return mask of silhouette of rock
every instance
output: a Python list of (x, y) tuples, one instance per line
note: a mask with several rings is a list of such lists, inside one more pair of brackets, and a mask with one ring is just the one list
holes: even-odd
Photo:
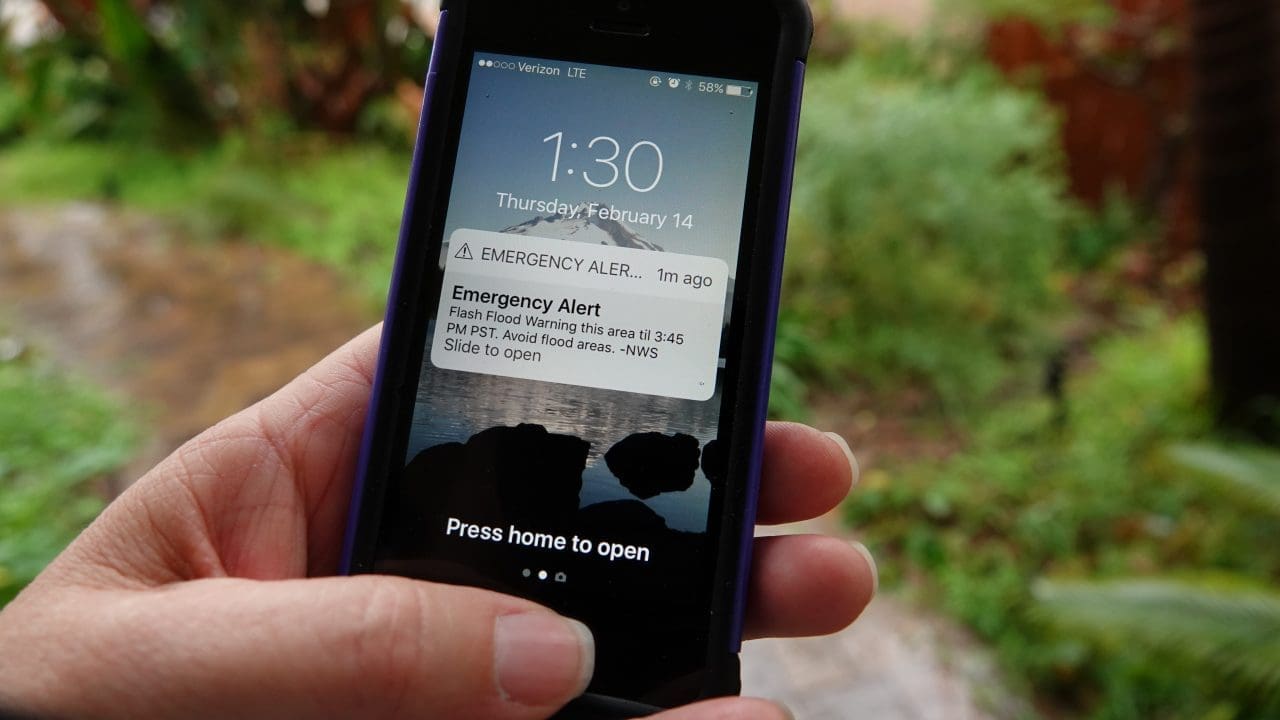
[(704, 446), (701, 457), (701, 465), (703, 472), (713, 487), (718, 489), (722, 486), (727, 473), (727, 465), (728, 459), (725, 445), (720, 439), (713, 439)]
[(466, 445), (466, 474), (459, 484), (489, 481), (496, 485), (504, 517), (511, 519), (529, 518), (551, 522), (569, 519), (577, 510), (590, 443), (574, 436), (551, 434), (543, 426), (522, 424), (514, 428), (495, 427), (473, 436)]
[(443, 512), (473, 523), (536, 523), (536, 527), (550, 529), (565, 527), (576, 513), (590, 444), (575, 436), (550, 434), (543, 426), (524, 424), (514, 427), (492, 427), (473, 436), (465, 443), (447, 443), (422, 450), (406, 467), (404, 473), (388, 494), (386, 507), (389, 535), (409, 547), (437, 532), (438, 515)]
[[(447, 503), (468, 500), (446, 484), (443, 479), (457, 477), (461, 467), (465, 446), (460, 443), (447, 443), (426, 449), (419, 453), (407, 467), (403, 475), (388, 485), (384, 506), (384, 519), (381, 531), (386, 547), (400, 549), (418, 548), (435, 531), (433, 519)], [(472, 501), (456, 512), (460, 513), (472, 511), (475, 506), (484, 503)]]
[(684, 491), (691, 487), (699, 462), (699, 441), (687, 434), (664, 435), (656, 432), (632, 434), (616, 444), (605, 453), (605, 460), (609, 469), (627, 490), (640, 499), (648, 499), (662, 493)]

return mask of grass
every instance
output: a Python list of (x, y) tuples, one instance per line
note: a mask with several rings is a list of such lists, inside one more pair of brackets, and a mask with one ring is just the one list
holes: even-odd
[(267, 148), (262, 143), (233, 138), (208, 151), (179, 155), (121, 144), (78, 143), (63, 144), (23, 143), (0, 149), (0, 204), (13, 205), (78, 200), (115, 202), (171, 220), (196, 240), (212, 241), (233, 238), (280, 245), (347, 273), (376, 303), (383, 301), (396, 244), (410, 158), (377, 145), (345, 145), (295, 138)]
[(0, 608), (8, 602), (99, 513), (104, 503), (101, 480), (117, 470), (130, 458), (138, 437), (132, 424), (124, 417), (120, 407), (91, 385), (59, 372), (38, 359), (23, 356), (0, 362), (0, 493)]

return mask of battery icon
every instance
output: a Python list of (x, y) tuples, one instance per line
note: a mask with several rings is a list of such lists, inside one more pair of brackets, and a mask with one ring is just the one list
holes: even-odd
[(726, 86), (725, 91), (728, 96), (746, 97), (748, 98), (754, 96), (754, 88), (731, 84)]

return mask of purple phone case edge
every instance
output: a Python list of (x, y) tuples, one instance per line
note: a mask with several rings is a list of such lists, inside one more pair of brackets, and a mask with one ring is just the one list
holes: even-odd
[[(775, 275), (770, 293), (765, 352), (766, 358), (761, 375), (757, 416), (766, 418), (781, 284), (781, 272), (787, 232), (806, 63), (798, 60), (795, 69), (791, 123), (785, 149), (783, 175), (786, 179), (779, 197), (779, 220), (774, 242), (774, 266), (780, 269)], [(758, 506), (763, 450), (764, 423), (760, 424), (755, 441), (755, 450), (749, 469), (750, 482), (745, 508), (733, 619), (734, 634), (731, 652), (739, 652), (745, 618), (746, 595), (753, 552), (755, 522)], [(340, 572), (345, 575), (350, 574), (355, 542), (355, 532), (363, 501), (367, 463), (372, 447), (373, 424), (366, 422), (348, 516)], [(402, 258), (407, 244), (413, 240), (408, 236), (408, 223), (403, 221), (398, 252), (391, 283), (378, 364), (369, 404), (370, 413), (377, 405), (383, 392), (388, 339), (386, 328), (392, 325), (397, 313), (395, 302), (404, 272)], [(419, 139), (425, 135), (437, 71), (438, 52), (434, 47), (426, 81)], [(406, 219), (411, 210), (421, 161), (422, 143), (418, 142), (415, 150), (404, 212)], [(441, 16), (436, 43), (438, 48), (447, 25), (448, 11), (443, 11)]]
[(393, 326), (398, 310), (396, 300), (405, 270), (403, 261), (409, 243), (413, 241), (409, 232), (409, 217), (413, 211), (413, 201), (416, 196), (417, 180), (421, 168), (423, 148), (438, 71), (439, 48), (446, 29), (449, 12), (445, 10), (441, 13), (424, 86), (424, 98), (404, 206), (396, 259), (390, 285), (377, 366), (363, 432), (355, 480), (353, 486), (344, 539), (340, 573), (350, 575), (354, 551), (356, 530), (363, 503), (368, 461), (372, 451), (373, 425), (368, 419), (381, 400), (388, 356), (388, 328)]
[[(779, 198), (779, 213), (774, 245), (773, 267), (777, 268), (770, 289), (769, 307), (766, 316), (766, 336), (756, 416), (767, 420), (770, 384), (782, 279), (782, 267), (788, 229), (791, 200), (806, 64), (803, 60), (796, 60), (790, 123), (784, 154), (785, 162), (782, 171), (784, 182)], [(745, 618), (746, 595), (749, 582), (762, 467), (765, 424), (763, 420), (756, 431), (754, 450), (748, 471), (749, 487), (745, 505), (738, 573), (738, 584), (733, 610), (733, 641), (731, 652), (740, 652)]]

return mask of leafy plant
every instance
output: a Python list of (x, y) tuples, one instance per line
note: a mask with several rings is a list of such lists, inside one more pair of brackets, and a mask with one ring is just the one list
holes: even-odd
[(1196, 677), (1215, 676), (1221, 684), (1253, 699), (1255, 705), (1280, 709), (1280, 593), (1271, 587), (1228, 578), (1201, 578), (1192, 580), (1139, 579), (1086, 582), (1042, 581), (1035, 590), (1045, 616), (1060, 629), (1094, 640), (1115, 654), (1148, 653)]
[[(1055, 627), (1089, 638), (1116, 654), (1142, 653), (1168, 661), (1192, 676), (1216, 678), (1219, 688), (1235, 691), (1242, 716), (1280, 711), (1280, 591), (1245, 576), (1218, 575), (1187, 578), (1139, 578), (1088, 582), (1045, 580), (1038, 584), (1036, 594), (1044, 615)], [(1176, 467), (1221, 499), (1238, 505), (1242, 511), (1260, 513), (1269, 519), (1272, 530), (1280, 528), (1280, 452), (1199, 444), (1173, 446), (1167, 455)]]
[(1272, 516), (1280, 522), (1280, 452), (1253, 448), (1228, 448), (1207, 444), (1178, 444), (1168, 450), (1169, 459), (1196, 478), (1209, 490), (1250, 510)]
[(110, 67), (101, 56), (83, 53), (75, 38), (62, 37), (39, 44), (11, 56), (4, 74), (9, 76), (4, 91), (14, 106), (7, 115), (2, 140), (9, 141), (30, 138), (58, 141), (104, 138), (127, 128), (140, 133), (151, 130), (141, 111), (126, 108), (127, 95), (123, 88), (112, 80)]
[[(362, 114), (401, 80), (421, 81), (430, 44), (423, 30), (409, 22), (409, 12), (399, 0), (360, 0), (327, 4), (322, 11), (295, 0), (264, 0), (248, 3), (106, 0), (85, 3), (72, 0), (44, 0), (44, 4), (61, 26), (59, 32), (29, 47), (0, 54), (0, 71), (19, 88), (31, 110), (20, 127), (28, 135), (49, 138), (51, 126), (66, 125), (102, 134), (183, 148), (203, 147), (229, 132), (249, 133), (276, 118), (286, 118), (292, 125), (338, 133), (353, 133)], [(80, 69), (91, 69), (94, 77), (84, 77)]]

